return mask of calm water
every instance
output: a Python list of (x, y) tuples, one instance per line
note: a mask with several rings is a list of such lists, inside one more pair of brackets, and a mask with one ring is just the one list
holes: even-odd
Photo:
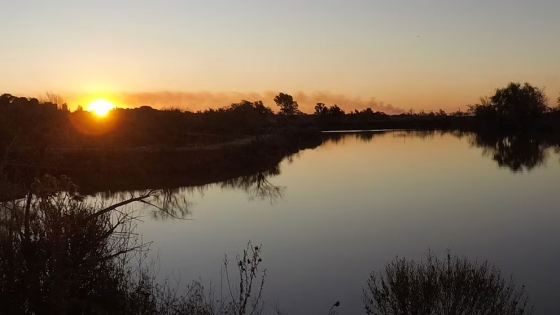
[(266, 181), (264, 194), (248, 182), (209, 185), (198, 190), (184, 189), (179, 194), (190, 202), (190, 221), (146, 217), (138, 228), (145, 241), (153, 241), (152, 250), (159, 258), (159, 277), (180, 278), (183, 284), (200, 279), (206, 284), (219, 282), (219, 273), (225, 253), (232, 258), (243, 249), (248, 240), (263, 245), (263, 257), (268, 273), (265, 289), (267, 301), (278, 302), (286, 314), (326, 314), (333, 303), (340, 300), (340, 314), (364, 314), (361, 298), (362, 287), (371, 271), (380, 269), (397, 255), (419, 259), (430, 248), (442, 255), (447, 247), (457, 254), (491, 261), (506, 273), (513, 273), (517, 283), (526, 285), (530, 295), (542, 314), (556, 314), (560, 309), (560, 204), (560, 167), (558, 154), (537, 142), (529, 140), (498, 145), (501, 151), (476, 146), (473, 136), (458, 137), (449, 134), (424, 137), (397, 131), (370, 135), (339, 135), (314, 150), (306, 150), (290, 161), (286, 160)]

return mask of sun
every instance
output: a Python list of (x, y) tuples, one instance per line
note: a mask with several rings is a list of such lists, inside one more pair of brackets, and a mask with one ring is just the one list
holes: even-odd
[(102, 117), (106, 116), (108, 112), (114, 108), (115, 108), (115, 105), (111, 102), (105, 99), (97, 98), (99, 99), (92, 100), (88, 105), (86, 109), (87, 110), (92, 112), (96, 114), (97, 116)]

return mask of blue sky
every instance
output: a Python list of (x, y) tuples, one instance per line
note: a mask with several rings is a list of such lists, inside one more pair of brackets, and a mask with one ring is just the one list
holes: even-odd
[(412, 0), (384, 1), (365, 0), (343, 1), (308, 0), (304, 1), (77, 1), (37, 1), (4, 2), (0, 16), (0, 63), (2, 92), (31, 96), (49, 91), (70, 95), (114, 93), (156, 93), (168, 91), (191, 93), (261, 93), (275, 91), (330, 94), (367, 100), (372, 97), (398, 107), (419, 109), (454, 108), (475, 102), (482, 96), (511, 81), (526, 81), (546, 88), (551, 99), (556, 98), (560, 89), (560, 44), (557, 33), (560, 28), (560, 1), (543, 0), (531, 1), (508, 0), (484, 1), (416, 1)]

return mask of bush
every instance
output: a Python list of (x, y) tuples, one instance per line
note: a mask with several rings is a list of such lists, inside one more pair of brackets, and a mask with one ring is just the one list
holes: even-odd
[[(183, 289), (166, 282), (157, 283), (154, 266), (145, 263), (148, 248), (134, 232), (135, 212), (126, 210), (125, 206), (134, 202), (141, 202), (165, 212), (168, 206), (173, 206), (173, 201), (159, 199), (157, 192), (151, 191), (122, 201), (106, 207), (85, 201), (77, 192), (77, 188), (66, 176), (60, 179), (50, 176), (44, 176), (34, 182), (25, 198), (0, 202), (0, 283), (0, 314), (80, 314), (131, 315), (135, 314), (154, 315), (158, 314), (181, 315), (261, 314), (263, 306), (262, 295), (266, 272), (261, 267), (261, 246), (253, 246), (249, 243), (243, 253), (235, 258), (239, 277), (230, 281), (227, 258), (224, 263), (228, 295), (215, 296), (213, 287), (206, 291), (200, 283), (195, 282)], [(132, 258), (138, 258), (138, 265), (131, 265)]]
[(385, 315), (404, 314), (449, 315), (455, 314), (484, 315), (511, 315), (532, 314), (533, 308), (528, 305), (528, 299), (524, 292), (524, 287), (517, 289), (512, 280), (506, 280), (495, 266), (490, 265), (487, 261), (481, 263), (470, 261), (465, 257), (452, 256), (449, 251), (445, 260), (438, 259), (432, 252), (428, 251), (425, 262), (417, 262), (403, 258), (397, 258), (386, 266), (385, 270), (381, 272), (373, 272), (370, 276), (364, 289), (363, 299), (367, 314)]

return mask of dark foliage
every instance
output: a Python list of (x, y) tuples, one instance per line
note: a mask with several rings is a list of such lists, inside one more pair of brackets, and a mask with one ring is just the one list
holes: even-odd
[(315, 109), (314, 115), (323, 116), (328, 116), (341, 117), (345, 115), (345, 112), (338, 105), (334, 105), (330, 107), (328, 107), (323, 103), (317, 103), (317, 104), (314, 109)]
[(273, 112), (270, 108), (265, 106), (262, 101), (258, 101), (252, 102), (244, 100), (216, 110), (212, 109), (205, 110), (201, 114), (207, 129), (207, 131), (222, 134), (233, 133), (238, 135), (257, 134), (264, 132), (267, 124), (270, 123)]
[(432, 252), (428, 252), (425, 261), (419, 262), (398, 258), (387, 265), (384, 271), (371, 273), (364, 291), (363, 299), (367, 314), (386, 315), (407, 314), (440, 315), (460, 314), (479, 315), (512, 315), (531, 314), (533, 310), (528, 304), (528, 299), (524, 293), (524, 288), (517, 289), (511, 279), (507, 280), (501, 275), (500, 271), (487, 262), (470, 261), (465, 257), (452, 256), (449, 252), (445, 260), (438, 259)]
[[(171, 287), (168, 282), (160, 283), (155, 281), (153, 266), (145, 264), (146, 244), (140, 243), (134, 231), (135, 213), (122, 208), (133, 202), (142, 202), (165, 212), (165, 206), (158, 205), (157, 193), (153, 191), (129, 198), (107, 207), (89, 204), (76, 192), (76, 186), (65, 177), (59, 179), (49, 176), (45, 176), (33, 184), (25, 199), (0, 202), (0, 301), (0, 314), (120, 314), (144, 314), (148, 315), (165, 314), (176, 315), (260, 314), (263, 306), (262, 296), (266, 271), (261, 270), (261, 247), (248, 245), (243, 255), (237, 257), (236, 264), (239, 274), (238, 279), (229, 279), (227, 259), (224, 265), (229, 295), (215, 296), (212, 290), (205, 290), (201, 284), (196, 282), (183, 289)], [(133, 258), (138, 258), (138, 265), (134, 265)]]
[[(17, 200), (1, 203), (0, 208), (2, 215), (2, 229), (0, 235), (0, 254), (3, 258), (0, 262), (0, 296), (2, 302), (0, 308), (2, 314), (63, 314), (70, 313), (97, 314), (102, 310), (115, 310), (109, 314), (125, 313), (122, 297), (124, 293), (117, 282), (120, 276), (116, 258), (142, 247), (142, 244), (135, 244), (131, 237), (131, 216), (121, 213), (111, 220), (112, 208), (94, 208), (84, 203), (82, 198), (76, 194), (76, 187), (64, 177), (60, 180), (47, 176), (35, 182), (24, 200)], [(140, 200), (147, 199), (149, 195), (136, 198)], [(133, 200), (121, 204), (125, 205)]]
[(280, 107), (280, 114), (283, 115), (291, 116), (301, 114), (301, 113), (298, 108), (299, 107), (297, 102), (295, 101), (291, 95), (283, 93), (279, 93), (274, 99), (275, 104)]
[(471, 107), (470, 110), (475, 116), (489, 120), (498, 121), (504, 124), (523, 124), (537, 119), (550, 110), (547, 104), (547, 98), (544, 90), (533, 86), (528, 83), (523, 84), (511, 82), (506, 87), (497, 89), (494, 95), (488, 98), (482, 98), (481, 103)]

